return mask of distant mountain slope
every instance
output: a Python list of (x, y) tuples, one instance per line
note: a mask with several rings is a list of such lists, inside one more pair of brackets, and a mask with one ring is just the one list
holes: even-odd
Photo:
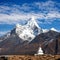
[[(58, 47), (58, 46), (60, 46), (60, 35), (59, 35), (60, 33), (51, 30), (46, 33), (43, 33), (36, 36), (31, 42), (25, 41), (23, 42), (23, 40), (16, 35), (14, 31), (15, 29), (11, 31), (11, 34), (10, 34), (9, 38), (6, 39), (6, 40), (3, 40), (2, 42), (0, 42), (0, 47), (1, 49), (0, 49), (0, 54), (36, 54), (39, 48), (41, 46), (45, 54), (60, 54), (60, 47)], [(56, 44), (56, 40), (58, 40), (59, 42), (58, 42), (59, 44), (58, 45)], [(58, 52), (56, 53), (56, 49), (58, 47)], [(57, 46), (56, 46), (57, 45)]]
[(47, 43), (49, 44), (43, 45), (43, 47), (42, 47), (45, 54), (60, 54), (60, 33), (57, 37), (56, 35), (56, 39), (52, 40), (51, 40)]

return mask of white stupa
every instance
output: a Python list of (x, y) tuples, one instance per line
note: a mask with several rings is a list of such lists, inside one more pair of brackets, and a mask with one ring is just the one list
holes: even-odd
[(40, 46), (39, 49), (37, 53), (37, 54), (34, 55), (43, 55), (44, 54), (42, 48)]

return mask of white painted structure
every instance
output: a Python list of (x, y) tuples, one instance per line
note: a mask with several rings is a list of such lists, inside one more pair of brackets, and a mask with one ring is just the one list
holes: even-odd
[(43, 55), (44, 54), (42, 48), (40, 46), (39, 49), (37, 53), (37, 54), (34, 55)]

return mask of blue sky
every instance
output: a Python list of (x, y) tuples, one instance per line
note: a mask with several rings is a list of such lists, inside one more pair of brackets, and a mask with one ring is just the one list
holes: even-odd
[(0, 36), (8, 32), (14, 28), (17, 23), (21, 23), (20, 24), (25, 21), (29, 21), (27, 20), (29, 19), (33, 16), (34, 16), (37, 22), (41, 28), (45, 29), (49, 29), (54, 28), (60, 31), (60, 1), (58, 0), (0, 0)]

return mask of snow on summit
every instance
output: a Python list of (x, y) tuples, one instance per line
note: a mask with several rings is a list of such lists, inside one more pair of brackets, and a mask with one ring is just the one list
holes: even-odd
[(49, 29), (57, 32), (59, 31), (54, 28)]
[(36, 36), (41, 33), (42, 33), (42, 30), (38, 25), (34, 17), (32, 17), (26, 24), (22, 26), (23, 25), (17, 24), (16, 25), (16, 32), (18, 36), (22, 39), (24, 40), (22, 41), (29, 40), (30, 41), (34, 39), (35, 37)]

